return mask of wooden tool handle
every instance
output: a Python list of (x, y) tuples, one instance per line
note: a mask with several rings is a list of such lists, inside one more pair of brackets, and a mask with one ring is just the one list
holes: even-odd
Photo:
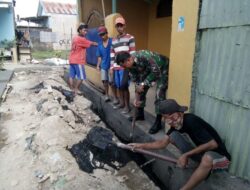
[(150, 151), (142, 149), (135, 149), (137, 148), (133, 149), (131, 146), (121, 143), (117, 143), (117, 146), (121, 148), (129, 150), (135, 152), (140, 153), (154, 157), (162, 160), (171, 162), (175, 164), (177, 163), (177, 160), (173, 158), (166, 156), (164, 156), (160, 154)]

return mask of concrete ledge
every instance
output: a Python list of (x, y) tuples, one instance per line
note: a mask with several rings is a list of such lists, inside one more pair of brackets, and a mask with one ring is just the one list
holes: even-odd
[(5, 89), (7, 85), (7, 82), (0, 82), (0, 101), (1, 99), (1, 98), (4, 93)]
[(13, 75), (13, 71), (9, 70), (3, 70), (5, 71), (0, 71), (0, 102), (1, 100), (1, 99), (5, 91), (7, 84), (11, 79)]
[[(114, 110), (111, 103), (106, 103), (102, 94), (85, 82), (81, 86), (81, 91), (83, 91), (85, 96), (93, 103), (93, 109), (97, 111), (102, 120), (106, 122), (116, 134), (116, 135), (125, 140), (130, 141), (129, 136), (131, 124), (127, 117), (120, 113), (120, 110)], [(161, 181), (166, 187), (166, 189), (175, 190), (179, 189), (185, 183), (192, 173), (194, 169), (191, 168), (187, 169), (183, 169), (177, 168), (171, 163), (165, 161), (157, 160), (152, 163), (152, 170)], [(250, 189), (250, 185), (249, 182), (243, 180), (233, 176), (224, 171), (222, 172), (212, 174), (209, 178), (198, 186), (195, 190), (214, 190), (225, 189), (229, 190), (242, 189), (240, 190)], [(148, 130), (151, 125), (152, 121), (152, 116), (146, 114), (146, 121), (136, 122), (136, 126), (134, 132), (134, 142), (148, 142), (157, 139), (161, 138), (164, 134), (163, 130), (155, 135), (151, 135), (147, 133)], [(161, 154), (172, 157), (178, 157), (178, 150), (169, 145), (168, 148), (160, 151), (154, 151)], [(144, 156), (148, 160), (152, 159), (152, 157)], [(65, 74), (65, 80), (67, 75)]]
[(13, 71), (9, 70), (3, 70), (5, 71), (0, 71), (0, 82), (6, 82), (10, 81), (13, 75)]

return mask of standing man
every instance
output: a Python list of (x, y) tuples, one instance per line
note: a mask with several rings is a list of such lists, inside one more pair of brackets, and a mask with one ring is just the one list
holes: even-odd
[[(179, 166), (183, 168), (187, 166), (189, 157), (193, 158), (198, 157), (200, 163), (198, 167), (194, 172), (187, 182), (183, 186), (180, 190), (191, 190), (195, 187), (201, 182), (206, 179), (210, 172), (219, 169), (227, 169), (229, 165), (231, 157), (226, 148), (220, 137), (214, 128), (205, 121), (199, 117), (193, 114), (183, 114), (187, 110), (187, 106), (180, 106), (174, 99), (169, 99), (159, 102), (159, 109), (165, 120), (170, 126), (170, 128), (163, 139), (154, 142), (148, 143), (134, 143), (130, 144), (133, 148), (152, 149), (161, 149), (165, 147), (170, 143), (176, 146), (183, 154), (179, 158), (177, 162)], [(196, 146), (192, 146), (190, 142), (185, 139), (182, 135), (183, 133), (187, 134)]]
[(100, 70), (101, 68), (101, 79), (103, 83), (105, 91), (105, 100), (106, 102), (110, 100), (109, 95), (109, 78), (110, 60), (110, 52), (112, 41), (112, 39), (108, 37), (108, 33), (106, 27), (102, 26), (98, 28), (98, 33), (102, 40), (98, 45), (96, 56), (98, 57), (97, 70)]
[(130, 112), (130, 107), (129, 102), (130, 98), (129, 89), (129, 74), (127, 70), (120, 66), (115, 63), (115, 57), (121, 52), (126, 52), (130, 53), (130, 54), (135, 52), (135, 40), (133, 36), (125, 32), (126, 25), (125, 21), (123, 17), (117, 17), (115, 21), (115, 26), (118, 33), (117, 37), (113, 38), (112, 42), (111, 51), (111, 73), (113, 74), (114, 80), (114, 86), (113, 86), (115, 94), (115, 97), (119, 97), (117, 95), (117, 91), (119, 91), (120, 100), (115, 99), (114, 104), (119, 103), (117, 106), (114, 106), (114, 109), (123, 108), (125, 109), (121, 112), (125, 114)]
[(150, 128), (149, 133), (152, 134), (156, 133), (162, 128), (161, 121), (162, 116), (159, 112), (158, 102), (166, 99), (166, 92), (168, 85), (168, 66), (169, 62), (168, 58), (157, 53), (146, 50), (142, 50), (136, 52), (131, 55), (125, 52), (119, 54), (116, 59), (117, 63), (128, 70), (132, 74), (132, 78), (136, 85), (135, 88), (135, 92), (136, 98), (134, 102), (134, 106), (138, 108), (138, 113), (135, 120), (144, 120), (144, 109), (146, 102), (146, 95), (153, 82), (157, 83), (156, 89), (155, 106), (156, 119), (152, 127)]
[[(86, 48), (90, 47), (92, 45), (97, 46), (97, 43), (95, 42), (90, 41), (85, 38), (87, 31), (88, 26), (86, 24), (82, 23), (81, 23), (78, 28), (77, 30), (79, 34), (79, 35), (74, 37), (72, 41), (71, 51), (69, 57), (70, 68), (69, 79), (69, 86), (72, 91), (74, 91), (75, 94), (79, 93), (79, 87), (83, 80), (86, 80), (86, 75), (84, 65), (86, 62)], [(75, 85), (74, 83), (74, 79), (77, 78), (75, 82)]]

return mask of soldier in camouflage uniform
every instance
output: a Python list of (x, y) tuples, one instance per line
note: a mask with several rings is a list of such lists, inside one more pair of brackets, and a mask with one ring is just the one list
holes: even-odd
[(155, 81), (157, 85), (156, 88), (155, 107), (156, 119), (154, 125), (150, 128), (149, 133), (153, 134), (158, 132), (161, 128), (161, 115), (159, 112), (158, 102), (166, 99), (166, 91), (168, 87), (168, 68), (169, 62), (168, 58), (157, 53), (146, 50), (142, 50), (136, 52), (131, 55), (129, 53), (123, 52), (119, 53), (116, 58), (117, 63), (129, 70), (132, 80), (136, 83), (135, 87), (136, 97), (134, 102), (134, 106), (138, 108), (138, 113), (135, 120), (144, 120), (144, 109), (146, 101), (146, 95), (148, 90), (152, 85)]

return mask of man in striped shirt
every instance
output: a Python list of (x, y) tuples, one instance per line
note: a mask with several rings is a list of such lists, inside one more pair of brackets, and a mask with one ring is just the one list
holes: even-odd
[[(130, 112), (130, 107), (129, 102), (130, 98), (129, 89), (129, 72), (122, 67), (115, 63), (115, 56), (121, 52), (129, 52), (130, 54), (135, 52), (135, 40), (133, 36), (125, 32), (125, 27), (126, 27), (124, 18), (120, 17), (117, 17), (115, 21), (115, 26), (118, 32), (118, 33), (117, 37), (113, 38), (112, 42), (111, 51), (111, 65), (110, 69), (113, 76), (113, 85), (112, 90), (115, 98), (113, 104), (114, 102), (114, 109), (124, 108), (125, 109), (121, 112), (125, 114), (129, 112)], [(117, 96), (118, 98), (117, 90), (119, 93), (119, 102)]]

